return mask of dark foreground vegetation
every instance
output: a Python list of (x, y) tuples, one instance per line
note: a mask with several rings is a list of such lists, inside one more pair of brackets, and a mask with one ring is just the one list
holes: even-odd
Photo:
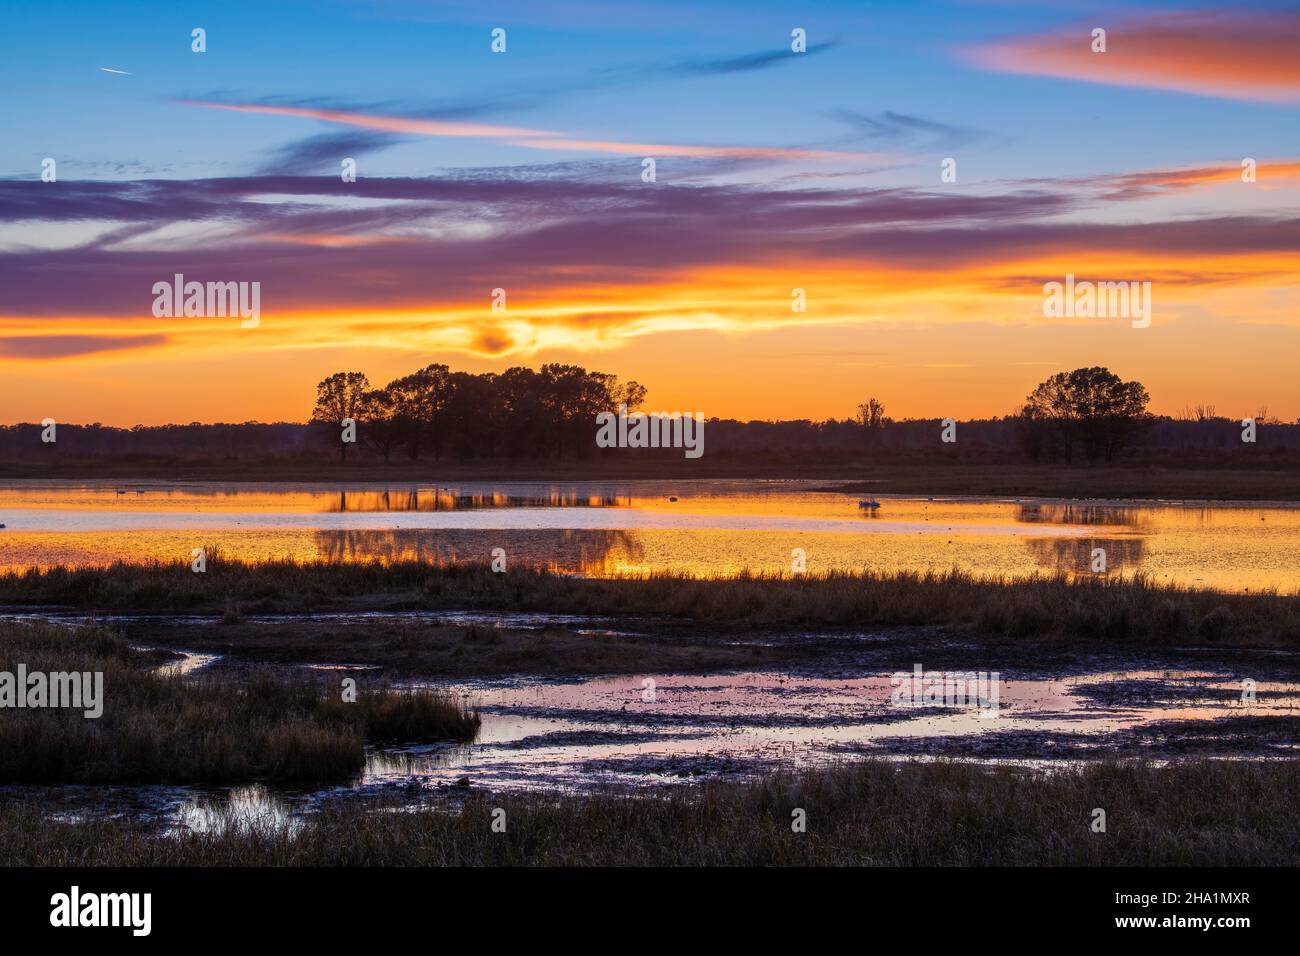
[[(14, 865), (615, 865), (1095, 865), (1118, 866), (1294, 865), (1300, 857), (1300, 818), (1293, 812), (1300, 787), (1300, 762), (1190, 762), (1158, 767), (1139, 762), (1109, 762), (1047, 773), (955, 763), (909, 764), (871, 761), (798, 774), (777, 773), (754, 782), (684, 786), (646, 796), (471, 795), (462, 805), (413, 810), (409, 805), (342, 801), (311, 816), (294, 832), (233, 817), (210, 832), (165, 836), (147, 826), (118, 820), (50, 821), (33, 801), (0, 801), (0, 863)], [(493, 810), (505, 810), (506, 832), (493, 832)], [(792, 829), (796, 809), (806, 813), (806, 833)], [(1105, 833), (1092, 830), (1097, 808), (1105, 810)]]
[(778, 641), (731, 640), (724, 631), (688, 626), (649, 628), (628, 634), (581, 626), (512, 627), (393, 615), (321, 620), (286, 615), (273, 619), (172, 623), (165, 620), (135, 619), (120, 626), (129, 637), (151, 645), (221, 655), (217, 667), (228, 669), (252, 666), (296, 667), (308, 661), (340, 668), (378, 669), (384, 677), (455, 679), (509, 675), (550, 676), (641, 674), (669, 671), (686, 673), (772, 666), (809, 657), (820, 649)]
[(316, 682), (255, 673), (240, 681), (156, 674), (157, 655), (137, 650), (120, 637), (98, 629), (69, 629), (50, 625), (0, 622), (0, 671), (16, 674), (21, 663), (29, 673), (103, 672), (102, 716), (87, 719), (82, 709), (44, 707), (0, 710), (0, 784), (164, 784), (315, 781), (345, 779), (363, 768), (365, 741), (470, 740), (478, 730), (479, 718), (445, 695), (359, 688), (354, 701), (344, 701), (339, 682)]
[(480, 564), (238, 562), (210, 556), (205, 574), (194, 574), (187, 563), (30, 570), (0, 575), (0, 605), (60, 605), (95, 611), (199, 611), (238, 621), (238, 614), (339, 610), (473, 609), (584, 614), (745, 628), (848, 627), (879, 625), (932, 625), (1014, 640), (1063, 641), (1080, 646), (1203, 644), (1272, 648), (1300, 648), (1300, 594), (1226, 594), (1151, 583), (1143, 578), (1043, 576), (1019, 581), (980, 577), (956, 570), (944, 573), (833, 573), (821, 576), (746, 574), (733, 578), (696, 578), (662, 574), (638, 578), (588, 579), (523, 568), (499, 574)]

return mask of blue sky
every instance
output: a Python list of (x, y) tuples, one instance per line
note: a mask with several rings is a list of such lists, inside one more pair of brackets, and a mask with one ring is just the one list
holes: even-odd
[[(485, 122), (531, 124), (592, 137), (654, 142), (797, 145), (838, 141), (850, 131), (836, 114), (893, 112), (985, 133), (962, 149), (963, 180), (974, 181), (1120, 171), (1139, 156), (1144, 164), (1167, 165), (1221, 151), (1290, 155), (1300, 150), (1294, 105), (1248, 102), (987, 72), (962, 61), (957, 50), (1001, 37), (1120, 18), (1089, 4), (966, 3), (621, 5), (601, 4), (277, 3), (77, 3), (57, 1), (7, 10), (3, 62), (6, 138), (0, 174), (20, 177), (46, 156), (65, 157), (66, 170), (101, 177), (238, 175), (260, 168), (269, 152), (330, 127), (295, 117), (221, 115), (178, 104), (181, 99), (316, 101), (381, 106), (394, 112), (470, 109)], [(375, 175), (426, 175), (445, 167), (514, 165), (538, 162), (533, 150), (473, 140), (402, 143), (365, 159)], [(832, 48), (764, 70), (692, 73), (683, 66), (785, 49), (793, 26), (806, 28), (810, 45), (833, 43)], [(930, 164), (948, 154), (944, 143), (913, 142), (891, 181), (930, 177)], [(509, 31), (506, 55), (489, 52), (489, 31), (497, 25)], [(207, 29), (207, 53), (190, 52), (190, 29)], [(546, 162), (590, 159), (580, 151), (544, 155)], [(101, 66), (128, 71), (129, 76), (100, 72)]]

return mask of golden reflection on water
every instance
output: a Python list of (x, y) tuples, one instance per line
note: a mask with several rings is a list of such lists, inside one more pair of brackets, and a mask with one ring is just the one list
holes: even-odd
[(205, 547), (242, 560), (420, 561), (488, 561), (494, 547), (505, 548), (512, 566), (529, 565), (595, 576), (672, 572), (702, 575), (734, 575), (745, 570), (790, 573), (797, 548), (806, 556), (806, 570), (944, 571), (955, 568), (982, 575), (1022, 577), (1037, 573), (1089, 574), (1095, 549), (1104, 549), (1108, 574), (1128, 576), (1139, 571), (1157, 581), (1235, 591), (1271, 588), (1293, 593), (1299, 583), (1300, 509), (1283, 506), (1172, 504), (1129, 506), (1100, 502), (884, 498), (876, 511), (859, 510), (855, 496), (802, 490), (797, 482), (695, 482), (680, 483), (572, 484), (511, 483), (450, 486), (303, 486), (26, 482), (0, 489), (0, 567), (7, 569), (131, 561), (189, 561), (192, 548)]

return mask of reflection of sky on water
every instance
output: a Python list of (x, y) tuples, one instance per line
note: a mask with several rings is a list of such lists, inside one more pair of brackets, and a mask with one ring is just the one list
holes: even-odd
[(0, 489), (0, 568), (105, 563), (114, 560), (189, 560), (193, 547), (215, 547), (228, 556), (246, 559), (488, 561), (493, 547), (505, 548), (511, 566), (529, 565), (598, 576), (666, 571), (696, 574), (733, 574), (743, 570), (789, 572), (794, 548), (805, 550), (808, 572), (875, 570), (942, 571), (957, 568), (978, 574), (1019, 577), (1042, 572), (1089, 573), (1093, 548), (1104, 548), (1109, 574), (1143, 572), (1156, 581), (1229, 590), (1296, 589), (1295, 556), (1300, 550), (1300, 509), (1285, 506), (1127, 505), (1107, 502), (881, 497), (879, 510), (859, 510), (856, 496), (804, 490), (809, 482), (703, 480), (686, 482), (522, 482), (401, 485), (128, 484), (18, 481)]
[[(178, 788), (74, 788), (59, 791), (58, 805), (72, 811), (115, 812), (152, 806), (172, 829), (216, 833), (231, 829), (296, 830), (303, 824), (299, 813), (317, 801), (384, 792), (406, 801), (431, 792), (460, 793), (475, 789), (580, 792), (607, 787), (642, 787), (706, 777), (734, 777), (772, 769), (807, 767), (860, 755), (908, 753), (925, 758), (944, 757), (953, 741), (973, 741), (984, 735), (1070, 734), (1093, 743), (1086, 751), (1029, 746), (1026, 757), (993, 756), (972, 758), (1049, 764), (1081, 756), (1104, 756), (1115, 734), (1153, 724), (1296, 714), (1300, 708), (1300, 684), (1259, 679), (1254, 702), (1243, 703), (1241, 677), (1217, 671), (1139, 669), (1047, 678), (1001, 678), (996, 712), (970, 707), (901, 707), (890, 704), (894, 683), (890, 672), (837, 679), (769, 671), (693, 675), (653, 674), (654, 699), (648, 699), (645, 675), (568, 680), (481, 679), (446, 688), (482, 709), (482, 728), (474, 743), (370, 748), (363, 773), (353, 782), (317, 791), (281, 791), (257, 785), (201, 791)], [(900, 662), (899, 671), (910, 673), (911, 662)]]
[(287, 831), (291, 836), (301, 830), (304, 824), (302, 818), (295, 814), (290, 803), (260, 785), (251, 785), (232, 789), (221, 795), (199, 795), (183, 803), (177, 808), (172, 825), (173, 830), (219, 835), (230, 833), (263, 833), (271, 831)]
[[(448, 784), (468, 775), (477, 785), (502, 788), (543, 787), (577, 790), (609, 784), (646, 784), (671, 779), (681, 767), (722, 766), (757, 769), (772, 765), (803, 766), (843, 756), (846, 746), (870, 753), (872, 746), (903, 738), (950, 738), (988, 733), (1041, 732), (1083, 734), (1098, 737), (1160, 721), (1200, 721), (1232, 716), (1295, 713), (1300, 704), (1300, 685), (1265, 681), (1257, 683), (1255, 702), (1242, 704), (1240, 678), (1204, 671), (1140, 670), (1046, 679), (1001, 679), (998, 711), (992, 715), (974, 708), (902, 708), (891, 705), (892, 675), (878, 674), (848, 679), (798, 676), (780, 672), (748, 672), (706, 675), (654, 675), (654, 701), (646, 700), (643, 676), (623, 676), (567, 682), (477, 682), (456, 687), (482, 707), (483, 727), (475, 744), (371, 753), (363, 780), (367, 784), (394, 783), (411, 779)], [(1099, 686), (1146, 681), (1163, 692), (1135, 702), (1108, 703)]]

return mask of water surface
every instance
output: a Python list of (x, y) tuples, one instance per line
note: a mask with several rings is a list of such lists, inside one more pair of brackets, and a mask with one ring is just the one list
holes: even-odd
[(499, 546), (510, 562), (596, 576), (669, 571), (696, 574), (734, 574), (744, 569), (789, 572), (801, 558), (808, 572), (875, 570), (944, 571), (955, 568), (980, 574), (1022, 577), (1039, 572), (1090, 573), (1096, 549), (1103, 550), (1108, 574), (1145, 573), (1156, 581), (1233, 591), (1297, 588), (1300, 547), (1300, 508), (1283, 504), (1132, 503), (1003, 498), (881, 497), (878, 510), (861, 510), (856, 496), (810, 490), (810, 482), (703, 480), (686, 482), (468, 483), (445, 485), (198, 483), (14, 482), (0, 489), (0, 569), (97, 564), (115, 561), (188, 560), (198, 546), (240, 559), (486, 561)]

